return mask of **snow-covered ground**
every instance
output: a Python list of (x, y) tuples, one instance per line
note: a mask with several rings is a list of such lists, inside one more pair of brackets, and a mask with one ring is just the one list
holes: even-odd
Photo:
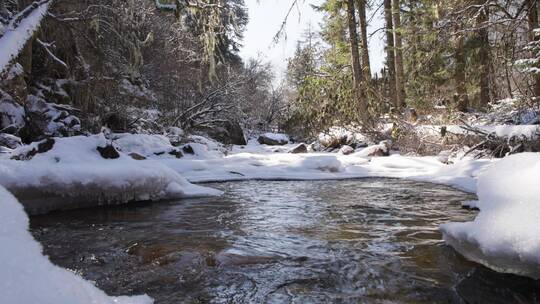
[(42, 247), (32, 236), (28, 230), (29, 220), (21, 205), (10, 193), (0, 186), (0, 241), (1, 245), (0, 250), (1, 269), (0, 274), (0, 303), (29, 303), (56, 304), (60, 303), (83, 304), (97, 303), (102, 304), (125, 303), (140, 304), (153, 303), (152, 299), (145, 295), (133, 297), (109, 297), (90, 282), (67, 270), (54, 265), (42, 253)]

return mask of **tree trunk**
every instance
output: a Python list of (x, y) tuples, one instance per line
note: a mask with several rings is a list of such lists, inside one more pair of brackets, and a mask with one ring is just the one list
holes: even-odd
[[(528, 22), (529, 28), (529, 42), (537, 41), (540, 38), (534, 34), (534, 29), (539, 27), (539, 23), (538, 12), (536, 4), (537, 0), (528, 0), (529, 4)], [(533, 97), (536, 97), (540, 96), (540, 75), (538, 74), (533, 75), (534, 79)]]
[(385, 21), (386, 23), (385, 27), (386, 29), (386, 63), (388, 70), (389, 96), (390, 102), (394, 107), (399, 108), (398, 100), (396, 94), (395, 60), (394, 53), (394, 41), (393, 30), (392, 9), (391, 0), (384, 0)]
[(360, 116), (365, 123), (368, 117), (367, 108), (367, 101), (362, 86), (363, 79), (362, 74), (362, 70), (360, 62), (358, 36), (356, 28), (357, 27), (355, 13), (354, 0), (347, 0), (347, 14), (349, 34), (350, 49), (351, 53), (353, 76), (353, 88), (356, 100), (357, 100), (359, 104)]
[(456, 104), (457, 110), (462, 112), (466, 112), (468, 108), (468, 98), (466, 89), (465, 72), (465, 56), (463, 48), (464, 46), (464, 39), (463, 34), (458, 34), (455, 47), (454, 59), (455, 59), (454, 81), (455, 83), (456, 93), (454, 97), (454, 101)]
[(368, 43), (367, 31), (366, 8), (366, 0), (357, 0), (359, 17), (359, 21), (361, 41), (361, 47), (360, 45), (361, 53), (362, 65), (364, 78), (367, 84), (369, 85), (371, 81), (371, 76), (370, 63)]
[(400, 16), (400, 0), (392, 0), (393, 25), (394, 29), (394, 40), (395, 64), (396, 74), (395, 72), (396, 80), (396, 90), (397, 106), (400, 108), (405, 106), (405, 96), (404, 73), (402, 47), (401, 23)]
[[(488, 11), (488, 7), (484, 6), (478, 14), (476, 20), (477, 26), (479, 28), (477, 33), (480, 47), (478, 55), (479, 55), (479, 60), (480, 84), (479, 82), (480, 90), (480, 94), (479, 99), (481, 107), (486, 107), (490, 100), (489, 76), (490, 72), (490, 54), (489, 35), (487, 27), (487, 23), (489, 19)], [(480, 5), (484, 3), (484, 0), (479, 0)]]

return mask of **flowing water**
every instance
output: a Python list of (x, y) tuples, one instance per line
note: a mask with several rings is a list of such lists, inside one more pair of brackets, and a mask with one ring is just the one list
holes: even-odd
[(495, 273), (466, 261), (442, 242), (437, 225), (450, 221), (466, 221), (474, 218), (474, 212), (461, 209), (460, 203), (475, 197), (444, 186), (393, 179), (364, 179), (343, 181), (249, 181), (208, 185), (225, 191), (224, 197), (140, 204), (52, 213), (31, 218), (32, 231), (54, 263), (75, 271), (112, 295), (140, 294), (147, 293), (159, 303), (460, 303), (492, 298), (489, 303), (534, 302), (540, 295), (538, 282)]

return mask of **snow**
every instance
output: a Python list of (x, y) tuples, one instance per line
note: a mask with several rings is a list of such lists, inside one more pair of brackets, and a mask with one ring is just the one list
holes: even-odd
[[(194, 152), (179, 159), (167, 153), (156, 155), (154, 153), (181, 148), (172, 146), (168, 138), (161, 135), (123, 134), (113, 134), (110, 140), (102, 134), (87, 137), (81, 136), (65, 138), (55, 138), (56, 143), (50, 151), (36, 155), (28, 161), (9, 160), (8, 156), (22, 154), (36, 147), (36, 143), (18, 148), (9, 153), (0, 154), (0, 184), (17, 193), (37, 190), (52, 194), (114, 201), (151, 200), (211, 195), (220, 195), (219, 191), (191, 184), (196, 182), (226, 181), (256, 179), (263, 180), (312, 180), (375, 177), (401, 178), (447, 185), (469, 192), (478, 193), (479, 201), (465, 203), (481, 210), (477, 218), (470, 223), (450, 223), (441, 226), (445, 241), (466, 257), (496, 270), (540, 278), (540, 226), (536, 222), (540, 215), (540, 189), (540, 153), (523, 153), (499, 159), (452, 158), (448, 155), (417, 157), (395, 154), (385, 157), (373, 157), (368, 155), (375, 149), (388, 149), (385, 143), (360, 149), (351, 154), (320, 152), (293, 154), (287, 152), (295, 146), (291, 144), (277, 147), (258, 144), (256, 140), (252, 140), (245, 146), (233, 146), (230, 151), (224, 151), (222, 145), (200, 136), (188, 136), (184, 139)], [(120, 151), (120, 158), (107, 160), (99, 155), (95, 148), (112, 142)], [(134, 152), (149, 157), (144, 160), (135, 160), (126, 154)], [(501, 128), (498, 132), (509, 134), (516, 130)]]
[[(0, 157), (0, 184), (15, 193), (26, 193), (34, 191), (61, 196), (67, 196), (107, 202), (126, 202), (136, 200), (154, 200), (213, 195), (220, 195), (219, 191), (189, 183), (186, 179), (161, 163), (153, 160), (137, 161), (121, 152), (119, 159), (103, 159), (95, 148), (99, 146), (104, 147), (108, 142), (102, 133), (88, 137), (78, 136), (63, 138), (55, 138), (56, 142), (51, 150), (44, 153), (36, 154), (32, 159), (25, 161), (18, 161)], [(36, 147), (36, 143), (13, 150), (13, 155), (23, 154)]]
[(275, 141), (282, 142), (287, 142), (287, 144), (290, 140), (288, 135), (281, 133), (265, 133), (260, 136), (262, 136), (268, 138)]
[(167, 153), (174, 149), (167, 137), (160, 135), (132, 134), (125, 133), (127, 134), (117, 134), (114, 141), (118, 148), (123, 152), (127, 154), (132, 153), (136, 153), (146, 157), (155, 157), (157, 153), (161, 153), (166, 152), (162, 155), (167, 156), (175, 157)]
[(54, 265), (42, 253), (42, 247), (32, 236), (29, 232), (29, 220), (22, 207), (16, 199), (6, 190), (0, 186), (0, 241), (2, 245), (0, 249), (0, 259), (2, 263), (2, 270), (0, 274), (0, 303), (31, 303), (54, 304), (60, 303), (81, 304), (90, 304), (94, 303), (107, 304), (142, 304), (153, 303), (152, 299), (145, 295), (132, 297), (110, 297), (96, 287), (92, 283), (69, 271)]
[[(530, 139), (532, 139), (540, 137), (540, 125), (485, 125), (483, 126), (475, 126), (478, 130), (496, 135), (498, 137), (506, 138), (517, 137), (524, 137)], [(441, 126), (437, 125), (420, 125), (415, 127), (419, 130), (419, 133), (440, 136)], [(472, 132), (459, 125), (447, 125), (446, 129), (448, 133), (459, 134), (473, 134)]]
[(478, 160), (467, 158), (450, 165), (441, 163), (437, 157), (409, 157), (395, 154), (388, 157), (367, 157), (363, 151), (370, 151), (371, 147), (361, 149), (350, 155), (323, 152), (298, 154), (286, 153), (295, 145), (288, 145), (282, 148), (283, 152), (274, 152), (275, 148), (271, 149), (264, 145), (257, 145), (250, 141), (246, 148), (235, 147), (230, 154), (221, 157), (182, 159), (178, 160), (166, 159), (159, 161), (187, 178), (190, 182), (204, 182), (255, 179), (266, 180), (309, 180), (375, 177), (382, 177), (405, 178), (414, 180), (446, 184), (468, 192), (476, 192), (476, 179), (479, 173), (495, 161), (482, 159)]
[(351, 127), (347, 128), (334, 126), (330, 128), (326, 131), (319, 134), (318, 137), (318, 141), (325, 147), (332, 146), (332, 142), (337, 140), (343, 144), (366, 142), (366, 138), (357, 129), (359, 128)]
[(39, 27), (41, 21), (47, 12), (51, 1), (47, 1), (42, 3), (31, 13), (18, 24), (15, 26), (14, 22), (16, 18), (13, 18), (13, 21), (6, 27), (4, 35), (0, 39), (0, 74), (4, 72), (9, 66), (12, 61), (17, 58), (20, 52), (24, 47), (27, 41), (31, 38), (33, 34)]
[(445, 224), (441, 226), (445, 241), (470, 260), (477, 262), (497, 271), (527, 276), (540, 280), (540, 225), (538, 221), (540, 217), (540, 153), (523, 153), (506, 157), (488, 169), (478, 179), (478, 201), (471, 204), (481, 210), (473, 222)]

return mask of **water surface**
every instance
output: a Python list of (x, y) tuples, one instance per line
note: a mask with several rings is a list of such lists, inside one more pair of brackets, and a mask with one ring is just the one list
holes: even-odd
[(494, 273), (465, 260), (442, 242), (437, 225), (450, 221), (467, 221), (474, 218), (474, 212), (461, 209), (460, 204), (474, 196), (444, 186), (393, 179), (364, 179), (343, 181), (249, 181), (208, 185), (225, 191), (224, 197), (174, 201), (60, 212), (31, 218), (32, 231), (54, 263), (70, 269), (93, 281), (110, 295), (118, 295), (147, 293), (159, 303), (462, 303), (466, 300), (473, 303), (492, 295), (491, 302), (534, 302), (540, 295), (538, 282)]

